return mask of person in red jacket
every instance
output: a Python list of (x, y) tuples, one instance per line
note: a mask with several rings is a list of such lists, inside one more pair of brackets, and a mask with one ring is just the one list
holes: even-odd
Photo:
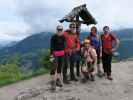
[(76, 57), (76, 52), (80, 50), (80, 42), (78, 37), (76, 33), (76, 27), (75, 23), (71, 23), (69, 26), (70, 29), (64, 32), (64, 35), (66, 40), (66, 44), (65, 55), (66, 55), (65, 58), (65, 65), (63, 71), (63, 79), (64, 83), (69, 83), (67, 77), (67, 69), (69, 65), (67, 64), (70, 63), (70, 80), (73, 81), (78, 81), (76, 77), (75, 78), (74, 69), (74, 65)]
[(111, 75), (111, 68), (112, 56), (113, 54), (117, 49), (119, 45), (119, 40), (115, 35), (110, 32), (110, 28), (107, 26), (106, 26), (103, 28), (104, 34), (103, 33), (101, 37), (102, 43), (102, 59), (103, 67), (105, 75), (106, 77), (107, 75), (107, 79), (112, 80), (113, 80), (112, 76)]

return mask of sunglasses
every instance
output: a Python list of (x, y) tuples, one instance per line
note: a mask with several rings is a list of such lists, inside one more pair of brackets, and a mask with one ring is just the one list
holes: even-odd
[(63, 31), (63, 29), (57, 29), (57, 31)]
[(105, 32), (108, 32), (110, 30), (108, 29), (104, 29)]
[(72, 28), (77, 28), (75, 27), (69, 27)]
[(92, 29), (91, 31), (96, 31), (94, 32), (98, 31), (96, 29)]

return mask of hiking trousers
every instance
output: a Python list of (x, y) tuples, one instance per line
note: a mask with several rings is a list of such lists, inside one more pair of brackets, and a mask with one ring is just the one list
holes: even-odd
[(61, 57), (55, 57), (55, 59), (53, 63), (52, 69), (50, 75), (55, 75), (56, 71), (57, 71), (58, 74), (61, 74), (64, 63), (64, 56), (59, 56)]
[(102, 54), (102, 60), (104, 72), (105, 74), (106, 72), (107, 76), (111, 76), (111, 75), (112, 69), (111, 71), (112, 63), (111, 65), (112, 61), (112, 54), (106, 54), (104, 51)]

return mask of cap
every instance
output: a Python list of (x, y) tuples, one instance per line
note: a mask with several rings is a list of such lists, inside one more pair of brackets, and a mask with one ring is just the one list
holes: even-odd
[(75, 27), (76, 29), (76, 25), (73, 21), (72, 23), (70, 23), (69, 27), (72, 28), (70, 27)]
[(86, 43), (89, 44), (92, 42), (88, 39), (85, 39), (84, 41), (85, 45)]
[(57, 30), (63, 30), (63, 26), (62, 25), (58, 25), (57, 28)]

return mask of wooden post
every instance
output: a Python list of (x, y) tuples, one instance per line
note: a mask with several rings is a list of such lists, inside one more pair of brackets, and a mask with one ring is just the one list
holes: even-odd
[(79, 16), (77, 14), (76, 19), (76, 32), (78, 32), (79, 28), (79, 24), (78, 26), (79, 22)]
[(79, 18), (79, 15), (77, 15), (76, 18), (76, 30), (78, 37), (80, 35), (80, 31), (81, 25)]

